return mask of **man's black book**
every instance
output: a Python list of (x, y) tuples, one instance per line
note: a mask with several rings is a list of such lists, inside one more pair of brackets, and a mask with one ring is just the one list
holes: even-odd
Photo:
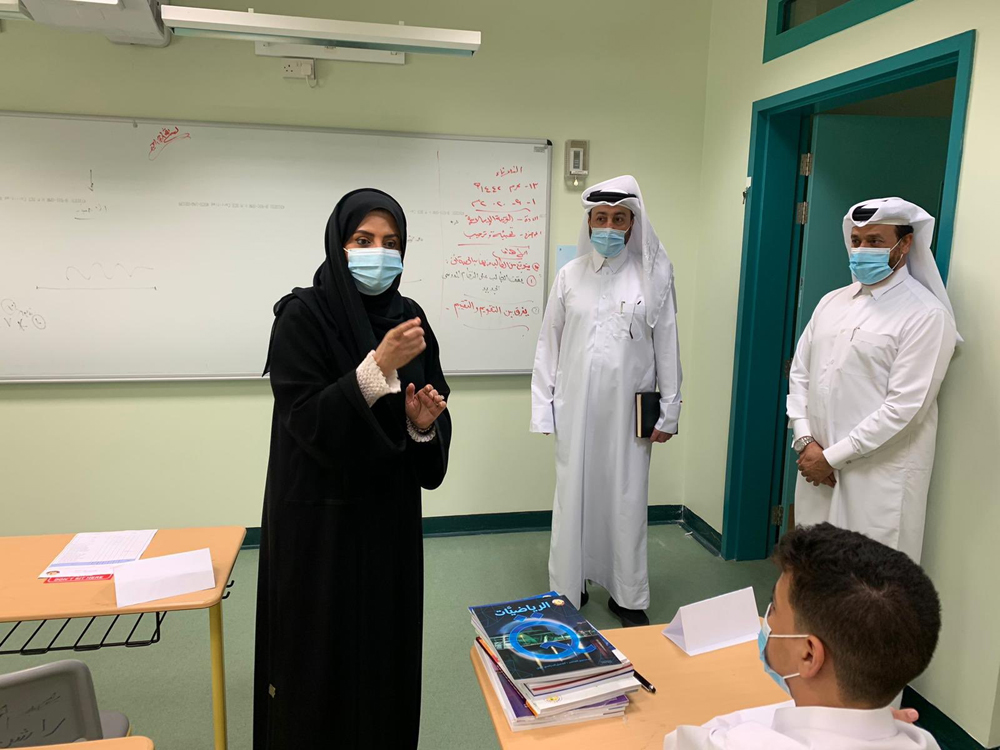
[(650, 438), (660, 415), (660, 392), (641, 392), (636, 394), (636, 436), (640, 438)]

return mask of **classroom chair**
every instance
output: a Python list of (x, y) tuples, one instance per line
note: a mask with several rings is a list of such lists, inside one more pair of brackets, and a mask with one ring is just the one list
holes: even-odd
[(0, 676), (0, 748), (26, 748), (89, 740), (126, 737), (131, 730), (126, 715), (113, 711), (102, 711), (98, 709), (93, 681), (88, 667), (79, 660), (64, 660)]

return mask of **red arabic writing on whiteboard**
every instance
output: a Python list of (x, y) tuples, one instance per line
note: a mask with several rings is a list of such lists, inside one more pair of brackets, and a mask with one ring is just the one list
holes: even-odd
[(474, 181), (473, 186), (482, 193), (491, 194), (502, 193), (505, 187), (508, 193), (512, 193), (524, 190), (537, 190), (539, 187), (539, 182), (523, 183), (518, 182), (507, 186), (499, 185), (489, 185)]
[(187, 132), (181, 133), (179, 127), (174, 127), (173, 129), (167, 128), (162, 129), (151, 142), (148, 155), (149, 160), (155, 160), (163, 150), (169, 145), (179, 140), (190, 139), (191, 135)]
[(460, 301), (451, 305), (457, 318), (463, 313), (469, 313), (477, 315), (481, 318), (496, 317), (494, 318), (517, 319), (527, 317), (531, 314), (526, 306), (520, 304), (506, 305), (494, 303), (478, 303), (468, 298), (464, 298)]
[[(504, 201), (498, 200), (492, 201), (488, 204), (485, 200), (478, 199), (470, 202), (471, 207), (477, 210), (483, 209), (487, 210), (491, 210), (495, 208), (504, 208), (508, 206)], [(525, 210), (529, 210), (529, 207), (537, 205), (537, 200), (532, 198), (522, 201), (519, 197), (509, 204), (510, 209)]]
[(523, 166), (513, 166), (511, 167), (502, 167), (496, 171), (495, 176), (499, 178), (515, 174), (521, 174), (524, 170)]
[(472, 255), (453, 255), (447, 263), (452, 266), (477, 266), (485, 268), (491, 268), (516, 271), (540, 271), (540, 263), (526, 262), (522, 260), (499, 257), (495, 254), (489, 258), (479, 258)]
[(493, 281), (506, 284), (525, 285), (532, 287), (537, 283), (533, 275), (513, 274), (504, 272), (458, 269), (442, 272), (441, 279), (446, 280), (479, 281), (487, 282)]

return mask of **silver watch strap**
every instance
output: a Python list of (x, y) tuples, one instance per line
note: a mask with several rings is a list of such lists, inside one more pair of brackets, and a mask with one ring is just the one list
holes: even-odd
[(816, 442), (814, 438), (810, 436), (804, 436), (793, 442), (793, 448), (797, 453), (801, 453), (809, 444)]

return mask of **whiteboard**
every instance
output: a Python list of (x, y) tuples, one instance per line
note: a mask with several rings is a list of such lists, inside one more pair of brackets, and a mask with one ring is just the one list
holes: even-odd
[(379, 187), (398, 199), (407, 214), (409, 236), (401, 292), (421, 304), (440, 342), (443, 368), (450, 374), (530, 372), (545, 297), (551, 149), (545, 140), (496, 140), (455, 137), (6, 113), (0, 120), (0, 380), (95, 380), (259, 377), (265, 360), (275, 301), (296, 286), (308, 286), (324, 257), (325, 224), (341, 195), (358, 187)]

